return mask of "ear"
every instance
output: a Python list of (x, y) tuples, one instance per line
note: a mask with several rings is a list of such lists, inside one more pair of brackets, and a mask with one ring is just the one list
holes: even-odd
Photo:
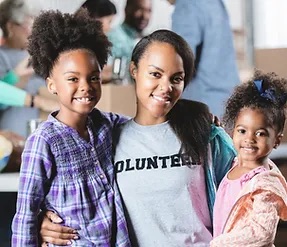
[(48, 91), (52, 94), (57, 94), (55, 83), (54, 84), (53, 78), (52, 80), (49, 76), (48, 78), (47, 76), (46, 81)]
[(135, 62), (131, 62), (130, 65), (129, 69), (131, 77), (135, 80), (137, 73), (137, 68), (135, 64), (133, 63)]
[(13, 36), (13, 32), (12, 28), (13, 30), (13, 26), (12, 22), (9, 21), (6, 23), (7, 37), (12, 37)]
[(283, 134), (281, 133), (279, 133), (276, 138), (276, 140), (273, 148), (276, 149), (277, 149), (277, 148), (280, 144), (283, 137)]

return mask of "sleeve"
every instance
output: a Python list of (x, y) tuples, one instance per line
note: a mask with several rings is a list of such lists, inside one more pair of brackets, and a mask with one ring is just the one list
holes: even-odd
[(2, 78), (12, 69), (13, 69), (5, 58), (5, 55), (3, 51), (1, 49), (0, 52), (0, 78)]
[(13, 219), (12, 226), (12, 246), (18, 246), (33, 247), (38, 246), (38, 221), (37, 217), (40, 211), (40, 207), (50, 186), (50, 182), (52, 167), (51, 158), (51, 153), (48, 143), (39, 135), (32, 135), (27, 139), (22, 156), (22, 161), (20, 173), (20, 179), (17, 200), (16, 214)]
[(25, 91), (14, 86), (12, 86), (4, 82), (0, 81), (0, 104), (3, 104), (9, 106), (24, 106), (25, 98), (27, 94)]
[(114, 130), (114, 128), (118, 128), (121, 124), (125, 123), (126, 121), (130, 119), (130, 117), (114, 113), (110, 112), (105, 114), (108, 114), (108, 118), (109, 118), (112, 124), (113, 128)]
[(196, 58), (197, 56), (196, 52), (198, 47), (202, 46), (204, 31), (205, 13), (204, 9), (201, 5), (200, 1), (189, 0), (187, 1), (180, 1), (175, 5), (175, 9), (172, 16), (172, 29), (184, 38), (190, 46)]
[(244, 219), (246, 220), (238, 219), (242, 221), (236, 225), (230, 232), (220, 235), (210, 242), (210, 246), (215, 247), (240, 247), (244, 246), (247, 247), (268, 246), (272, 246), (269, 244), (273, 243), (276, 232), (277, 226), (279, 220), (278, 211), (278, 204), (283, 200), (279, 196), (269, 191), (263, 191), (263, 192), (255, 194), (252, 199), (253, 199), (253, 203), (252, 208), (248, 208), (247, 210), (251, 210), (253, 211), (248, 213), (248, 218)]
[(19, 78), (13, 70), (11, 70), (7, 72), (2, 79), (2, 80), (8, 84), (13, 85), (15, 85), (19, 80)]
[(236, 155), (236, 152), (233, 146), (233, 144), (232, 140), (229, 135), (225, 132), (223, 128), (212, 125), (211, 140), (212, 155), (214, 174), (215, 174), (216, 184), (218, 186), (222, 179), (230, 168), (231, 168), (232, 164), (233, 161)]
[(213, 219), (213, 208), (215, 200), (216, 191), (219, 184), (222, 179), (230, 168), (235, 157), (235, 151), (233, 147), (231, 138), (228, 135), (221, 127), (217, 127), (212, 123), (210, 138), (210, 153), (208, 156), (208, 161), (205, 167), (205, 175), (206, 185), (208, 200), (208, 205), (210, 213), (210, 218)]

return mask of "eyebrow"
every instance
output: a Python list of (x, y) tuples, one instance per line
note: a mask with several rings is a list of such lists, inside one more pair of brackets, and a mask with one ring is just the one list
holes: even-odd
[[(248, 128), (244, 125), (240, 124), (241, 125), (236, 125), (235, 128), (238, 128), (239, 127), (247, 129)], [(257, 131), (260, 130), (264, 130), (264, 131), (268, 132), (268, 129), (264, 127), (261, 127), (257, 129)]]
[[(64, 72), (63, 75), (71, 73), (76, 74), (80, 74), (80, 72), (74, 71), (66, 71), (68, 72)], [(97, 73), (101, 73), (101, 71), (99, 70), (95, 70), (93, 71), (89, 74)]]
[(162, 72), (164, 72), (164, 70), (154, 65), (149, 65), (147, 66), (152, 67)]
[[(147, 66), (152, 67), (162, 72), (164, 72), (164, 70), (154, 65), (149, 65)], [(182, 74), (185, 72), (183, 71), (179, 71), (175, 73), (173, 74)]]

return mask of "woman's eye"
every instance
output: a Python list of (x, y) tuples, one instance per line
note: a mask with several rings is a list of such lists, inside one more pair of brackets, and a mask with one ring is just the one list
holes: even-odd
[(75, 77), (70, 77), (72, 78), (68, 78), (68, 81), (75, 82), (79, 80)]
[(91, 82), (98, 82), (102, 79), (98, 76), (94, 76), (90, 78)]
[(183, 80), (183, 78), (181, 77), (175, 77), (173, 80), (174, 83), (178, 84), (182, 82)]
[(158, 72), (151, 72), (150, 74), (154, 77), (159, 78), (160, 77), (160, 73)]

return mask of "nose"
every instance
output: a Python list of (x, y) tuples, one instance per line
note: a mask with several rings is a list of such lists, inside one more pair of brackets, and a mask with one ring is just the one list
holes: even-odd
[(151, 15), (150, 11), (146, 10), (144, 12), (143, 10), (142, 17), (143, 19), (148, 21), (150, 19), (150, 15)]
[(87, 92), (91, 90), (91, 86), (89, 82), (85, 79), (86, 80), (82, 80), (79, 86), (79, 88), (80, 90), (85, 92), (86, 91)]
[(172, 90), (172, 85), (170, 81), (168, 80), (163, 80), (159, 85), (160, 91), (167, 92), (171, 92)]
[(248, 143), (252, 143), (250, 144), (255, 143), (255, 141), (254, 134), (252, 133), (247, 133), (245, 137), (245, 142)]

